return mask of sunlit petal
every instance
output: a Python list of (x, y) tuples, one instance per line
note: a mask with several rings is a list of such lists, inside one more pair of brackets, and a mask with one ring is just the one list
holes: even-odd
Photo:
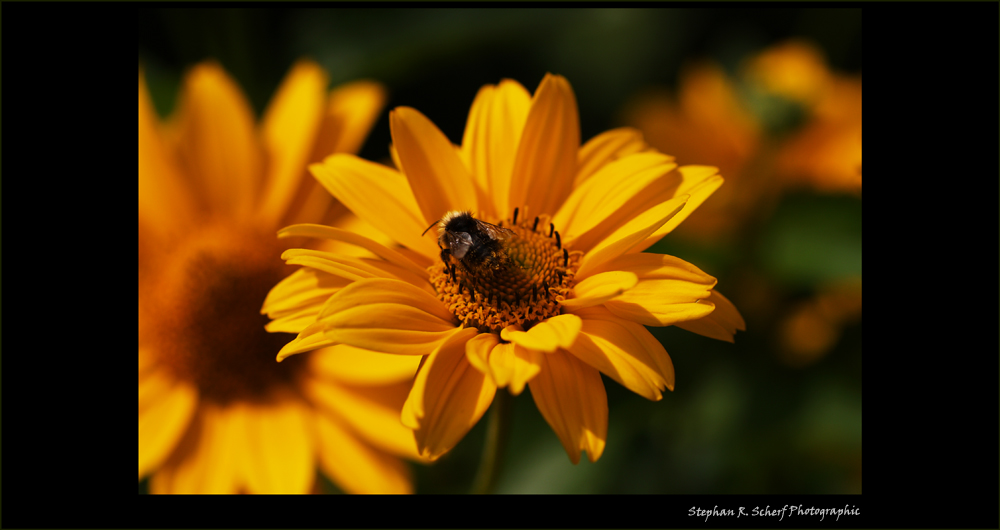
[(432, 259), (436, 259), (439, 252), (433, 237), (422, 238), (421, 234), (427, 226), (406, 177), (391, 168), (363, 160), (352, 155), (336, 154), (327, 158), (320, 164), (313, 164), (309, 168), (313, 175), (330, 193), (359, 217), (404, 246), (419, 252)]
[(622, 294), (636, 285), (638, 279), (635, 274), (625, 271), (610, 271), (590, 276), (578, 283), (574, 288), (574, 298), (558, 302), (567, 310), (571, 312), (577, 309), (601, 304)]
[(527, 204), (528, 211), (537, 214), (553, 214), (571, 192), (576, 172), (577, 155), (580, 144), (580, 131), (578, 111), (575, 96), (568, 82), (562, 76), (547, 74), (534, 95), (518, 148), (512, 176), (509, 205), (519, 207)]
[(746, 330), (746, 324), (736, 307), (726, 298), (713, 289), (707, 301), (715, 305), (715, 309), (710, 314), (700, 319), (677, 322), (675, 325), (683, 329), (712, 338), (729, 342), (734, 342), (734, 336), (737, 330)]
[(578, 187), (588, 179), (600, 168), (607, 164), (630, 154), (654, 150), (644, 141), (642, 133), (638, 130), (627, 126), (603, 132), (590, 139), (579, 149), (577, 171), (574, 187)]
[(398, 154), (402, 172), (406, 175), (425, 222), (429, 223), (441, 218), (446, 212), (454, 210), (465, 210), (478, 211), (477, 198), (471, 178), (450, 141), (433, 123), (417, 110), (407, 107), (398, 107), (390, 113), (390, 123), (394, 146)]
[(569, 314), (563, 314), (548, 319), (535, 325), (526, 332), (520, 330), (514, 325), (501, 330), (501, 338), (525, 348), (550, 353), (559, 348), (567, 348), (575, 341), (581, 325), (579, 317)]

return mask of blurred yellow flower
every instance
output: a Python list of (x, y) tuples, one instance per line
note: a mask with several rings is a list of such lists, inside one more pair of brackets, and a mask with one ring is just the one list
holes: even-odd
[[(414, 430), (421, 455), (435, 460), (458, 443), (488, 408), (499, 386), (516, 395), (529, 385), (534, 401), (575, 464), (584, 450), (592, 462), (601, 457), (606, 441), (608, 407), (601, 372), (650, 401), (675, 384), (673, 367), (667, 352), (644, 326), (677, 326), (729, 342), (744, 323), (736, 308), (714, 289), (716, 279), (677, 257), (642, 252), (676, 227), (723, 183), (714, 166), (677, 166), (672, 158), (649, 148), (635, 129), (605, 131), (581, 146), (577, 106), (573, 90), (563, 77), (549, 74), (533, 95), (515, 80), (482, 87), (472, 105), (461, 146), (454, 146), (430, 120), (413, 108), (397, 107), (390, 115), (395, 170), (345, 154), (334, 154), (309, 169), (339, 202), (403, 247), (390, 248), (353, 232), (314, 224), (291, 225), (280, 233), (286, 237), (308, 236), (350, 243), (377, 255), (379, 259), (359, 259), (326, 252), (294, 249), (282, 254), (289, 264), (303, 265), (302, 273), (329, 279), (329, 288), (305, 290), (290, 277), (273, 287), (264, 308), (273, 317), (280, 304), (287, 319), (298, 319), (300, 334), (281, 351), (279, 360), (318, 347), (337, 344), (420, 359), (421, 364), (402, 412), (402, 422)], [(447, 224), (464, 211), (495, 227), (473, 228)], [(455, 233), (443, 238), (451, 254), (443, 253), (437, 238), (447, 228)], [(422, 233), (442, 220), (448, 226)]]
[[(825, 192), (859, 192), (861, 183), (861, 79), (831, 73), (820, 51), (807, 42), (792, 40), (764, 50), (746, 61), (736, 79), (730, 79), (720, 67), (708, 62), (695, 63), (683, 70), (676, 97), (663, 90), (649, 90), (634, 97), (623, 111), (624, 122), (641, 130), (649, 145), (675, 155), (680, 163), (703, 161), (716, 165), (727, 179), (727, 186), (703, 206), (677, 231), (681, 237), (720, 239), (731, 235), (751, 217), (765, 215), (781, 193), (793, 187), (806, 187)], [(774, 97), (801, 110), (805, 122), (790, 133), (778, 135), (767, 132), (769, 121), (791, 121), (788, 116), (776, 114)]]
[[(279, 227), (296, 222), (346, 223), (355, 229), (371, 233), (304, 173), (308, 164), (334, 152), (356, 152), (384, 104), (384, 89), (376, 83), (360, 81), (326, 92), (328, 77), (318, 65), (304, 60), (293, 67), (257, 126), (251, 109), (235, 82), (215, 63), (198, 64), (185, 76), (178, 111), (170, 122), (160, 123), (152, 106), (142, 71), (139, 76), (139, 260), (139, 407), (139, 479), (151, 474), (151, 493), (310, 492), (316, 490), (316, 466), (347, 492), (411, 492), (409, 470), (399, 456), (417, 457), (412, 432), (399, 425), (398, 414), (417, 366), (416, 359), (332, 349), (277, 366), (273, 358), (291, 335), (267, 333), (260, 308), (269, 288), (293, 270), (280, 261), (282, 249), (274, 234)], [(323, 292), (346, 284), (304, 271), (291, 275), (288, 280)], [(271, 322), (271, 331), (284, 332), (281, 322)]]

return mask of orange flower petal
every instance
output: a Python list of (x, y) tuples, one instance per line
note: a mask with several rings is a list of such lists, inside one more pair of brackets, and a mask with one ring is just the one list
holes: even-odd
[(729, 342), (734, 342), (734, 336), (737, 330), (745, 331), (746, 324), (736, 307), (722, 295), (713, 289), (707, 301), (715, 305), (715, 309), (708, 315), (700, 319), (678, 322), (674, 325), (680, 328), (712, 338)]
[[(634, 324), (630, 327), (625, 327), (622, 320), (600, 319), (594, 320), (584, 319), (580, 337), (568, 350), (576, 357), (605, 374), (632, 391), (652, 401), (659, 401), (662, 397), (661, 391), (668, 386), (668, 376), (672, 387), (673, 381), (672, 364), (663, 347), (647, 349), (655, 340), (641, 340), (633, 334), (649, 333), (641, 326)], [(669, 372), (663, 373), (663, 366), (670, 366)]]
[(635, 274), (625, 271), (609, 271), (590, 276), (575, 285), (573, 289), (574, 298), (558, 302), (568, 311), (573, 311), (582, 308), (601, 304), (618, 296), (637, 285), (638, 279)]
[(375, 241), (350, 231), (328, 226), (312, 224), (300, 224), (287, 227), (278, 231), (278, 238), (301, 236), (326, 239), (348, 243), (360, 247), (385, 260), (400, 267), (405, 268), (416, 276), (425, 279), (430, 278), (426, 269), (414, 263), (403, 255)]
[(525, 348), (550, 353), (559, 348), (568, 348), (575, 340), (580, 330), (581, 322), (580, 318), (575, 315), (567, 314), (561, 314), (550, 318), (535, 325), (527, 332), (521, 331), (517, 325), (509, 326), (501, 331), (501, 338)]
[[(320, 415), (333, 419), (349, 428), (354, 435), (383, 450), (402, 457), (419, 459), (416, 442), (412, 430), (400, 423), (400, 411), (411, 388), (413, 372), (408, 380), (391, 384), (365, 385), (350, 385), (328, 379), (308, 378), (304, 386), (304, 390), (312, 402), (318, 406)], [(382, 354), (383, 357), (412, 359), (408, 357)]]
[(398, 458), (375, 449), (360, 440), (349, 428), (330, 416), (318, 414), (316, 423), (319, 442), (319, 462), (322, 470), (348, 493), (356, 494), (373, 493), (400, 493), (413, 493), (411, 474), (405, 463)]
[(449, 210), (478, 210), (477, 196), (472, 181), (454, 146), (432, 122), (417, 110), (407, 107), (399, 107), (390, 112), (390, 126), (394, 145), (402, 165), (401, 169), (407, 178), (424, 218), (425, 224), (438, 220)]
[(256, 213), (262, 227), (278, 226), (301, 184), (322, 119), (325, 100), (325, 90), (329, 80), (325, 71), (313, 61), (300, 60), (291, 69), (274, 95), (264, 115), (261, 126), (261, 134), (269, 163), (262, 203)]
[(497, 85), (487, 85), (481, 88), (474, 101), (468, 117), (462, 144), (462, 153), (468, 162), (468, 166), (480, 189), (486, 191), (491, 201), (480, 201), (480, 213), (488, 218), (496, 217), (503, 218), (513, 210), (508, 203), (513, 167), (521, 136), (531, 105), (531, 96), (525, 88), (516, 81), (505, 79)]
[(427, 225), (406, 178), (396, 170), (346, 154), (333, 154), (320, 164), (314, 164), (308, 167), (316, 179), (336, 198), (356, 215), (403, 246), (416, 251), (431, 259), (439, 259), (439, 250), (434, 236), (420, 237)]
[(536, 350), (529, 350), (511, 343), (500, 343), (496, 334), (490, 333), (483, 333), (470, 340), (466, 346), (466, 353), (470, 363), (477, 369), (490, 377), (497, 387), (508, 387), (512, 395), (519, 395), (523, 390), (526, 384), (538, 373), (540, 365), (538, 357), (544, 354)]
[(602, 265), (602, 269), (612, 267), (633, 272), (639, 277), (639, 282), (634, 288), (605, 303), (604, 307), (617, 316), (646, 325), (662, 326), (703, 317), (711, 312), (715, 306), (707, 300), (716, 282), (715, 278), (706, 274), (687, 262), (671, 256), (641, 253), (624, 255)]
[(546, 74), (534, 95), (518, 148), (511, 183), (509, 205), (516, 207), (526, 205), (529, 212), (535, 215), (555, 213), (572, 190), (576, 171), (577, 156), (580, 145), (580, 132), (578, 111), (575, 96), (567, 80), (561, 76)]
[(183, 233), (190, 222), (194, 220), (195, 206), (191, 199), (191, 191), (178, 170), (177, 163), (162, 138), (159, 129), (159, 121), (150, 99), (143, 74), (140, 72), (139, 78), (138, 113), (138, 207), (139, 223), (144, 230), (151, 230), (161, 238), (165, 238), (177, 233)]
[(318, 377), (350, 385), (383, 385), (392, 384), (402, 381), (411, 382), (415, 374), (420, 361), (420, 357), (386, 354), (362, 349), (342, 344), (338, 344), (315, 352), (309, 356), (310, 372)]
[(529, 382), (532, 396), (540, 412), (558, 436), (571, 461), (576, 464), (580, 461), (581, 451), (586, 450), (590, 462), (596, 462), (603, 452), (607, 437), (608, 406), (606, 393), (599, 372), (567, 352), (557, 351), (541, 357), (541, 369), (538, 375)]
[(577, 168), (574, 188), (578, 187), (591, 177), (598, 169), (615, 160), (634, 153), (652, 151), (651, 147), (645, 142), (641, 131), (628, 127), (622, 127), (600, 133), (584, 144), (579, 150)]
[(682, 181), (675, 192), (675, 196), (688, 195), (688, 199), (683, 209), (643, 241), (633, 247), (629, 252), (640, 252), (650, 247), (675, 228), (723, 184), (723, 178), (717, 174), (717, 168), (708, 166), (680, 166), (676, 171), (682, 176)]
[(254, 216), (255, 202), (262, 191), (263, 165), (260, 146), (258, 142), (253, 111), (240, 89), (218, 64), (209, 62), (196, 65), (185, 78), (180, 106), (180, 124), (181, 152), (191, 181), (200, 187), (207, 204), (212, 211), (247, 220)]
[(261, 313), (266, 314), (273, 320), (264, 326), (270, 332), (280, 332), (299, 333), (317, 317), (322, 307), (332, 294), (350, 283), (350, 280), (315, 269), (307, 267), (298, 270), (286, 277), (271, 289), (262, 305)]
[(326, 326), (325, 337), (336, 342), (379, 352), (419, 355), (425, 355), (432, 351), (458, 331), (453, 316), (439, 300), (424, 290), (399, 280), (380, 278), (372, 278), (357, 281), (342, 289), (332, 297), (320, 314), (320, 321)]
[(304, 328), (297, 336), (297, 337), (283, 347), (281, 349), (276, 356), (276, 361), (279, 362), (292, 355), (298, 354), (333, 345), (335, 341), (326, 337), (324, 333), (325, 325), (323, 322), (314, 322)]
[(605, 237), (637, 214), (671, 198), (676, 184), (668, 175), (676, 166), (669, 156), (654, 152), (635, 154), (621, 158), (599, 169), (593, 177), (572, 192), (555, 216), (552, 221), (560, 230), (565, 240), (575, 248), (586, 250)]
[(424, 457), (435, 460), (455, 446), (477, 422), (489, 407), (497, 388), (487, 376), (472, 367), (466, 356), (466, 343), (479, 332), (473, 328), (467, 328), (462, 330), (427, 357), (418, 374), (403, 410), (403, 423), (413, 428), (419, 449)]
[[(145, 377), (139, 378), (139, 393), (140, 397), (138, 423), (139, 441), (139, 478), (158, 468), (175, 448), (190, 424), (198, 403), (197, 391), (191, 386), (169, 377), (160, 370), (149, 370)], [(149, 395), (149, 399), (143, 400), (143, 394)], [(151, 392), (150, 387), (156, 388)]]
[(630, 221), (597, 244), (582, 258), (576, 277), (581, 280), (593, 273), (600, 265), (625, 253), (634, 246), (644, 240), (683, 209), (687, 195), (667, 201), (649, 209)]
[[(320, 159), (330, 153), (357, 153), (383, 108), (387, 97), (386, 91), (383, 85), (377, 82), (368, 80), (359, 80), (338, 86), (330, 92), (322, 132), (317, 144), (324, 147), (318, 152), (313, 153)], [(324, 141), (328, 132), (333, 133), (333, 142), (327, 147)]]
[(246, 470), (248, 491), (252, 493), (309, 493), (315, 480), (315, 442), (311, 426), (315, 419), (315, 414), (297, 399), (287, 398), (274, 405), (245, 405), (238, 407), (241, 411), (242, 438), (235, 445), (243, 447), (241, 469)]
[(243, 482), (236, 469), (237, 457), (232, 448), (242, 446), (244, 433), (234, 424), (232, 412), (204, 402), (200, 406), (178, 448), (161, 469), (152, 475), (150, 482), (150, 492), (155, 494), (166, 493), (216, 493), (229, 494), (238, 492)]

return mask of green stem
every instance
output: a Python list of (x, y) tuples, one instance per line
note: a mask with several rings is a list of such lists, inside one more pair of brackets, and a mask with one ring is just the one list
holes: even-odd
[(513, 398), (505, 387), (497, 391), (492, 407), (487, 428), (486, 439), (480, 466), (473, 484), (472, 493), (481, 494), (491, 493), (495, 487), (499, 476), (504, 452), (510, 430)]

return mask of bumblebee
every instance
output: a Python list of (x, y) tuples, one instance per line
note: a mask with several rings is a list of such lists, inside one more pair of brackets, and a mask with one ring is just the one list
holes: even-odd
[(505, 242), (515, 235), (514, 231), (475, 218), (468, 211), (450, 211), (441, 219), (428, 227), (424, 234), (433, 226), (438, 225), (439, 234), (438, 243), (441, 249), (441, 258), (451, 271), (454, 278), (454, 266), (448, 257), (454, 257), (470, 274), (482, 270), (495, 270), (505, 267), (510, 261), (505, 248)]

